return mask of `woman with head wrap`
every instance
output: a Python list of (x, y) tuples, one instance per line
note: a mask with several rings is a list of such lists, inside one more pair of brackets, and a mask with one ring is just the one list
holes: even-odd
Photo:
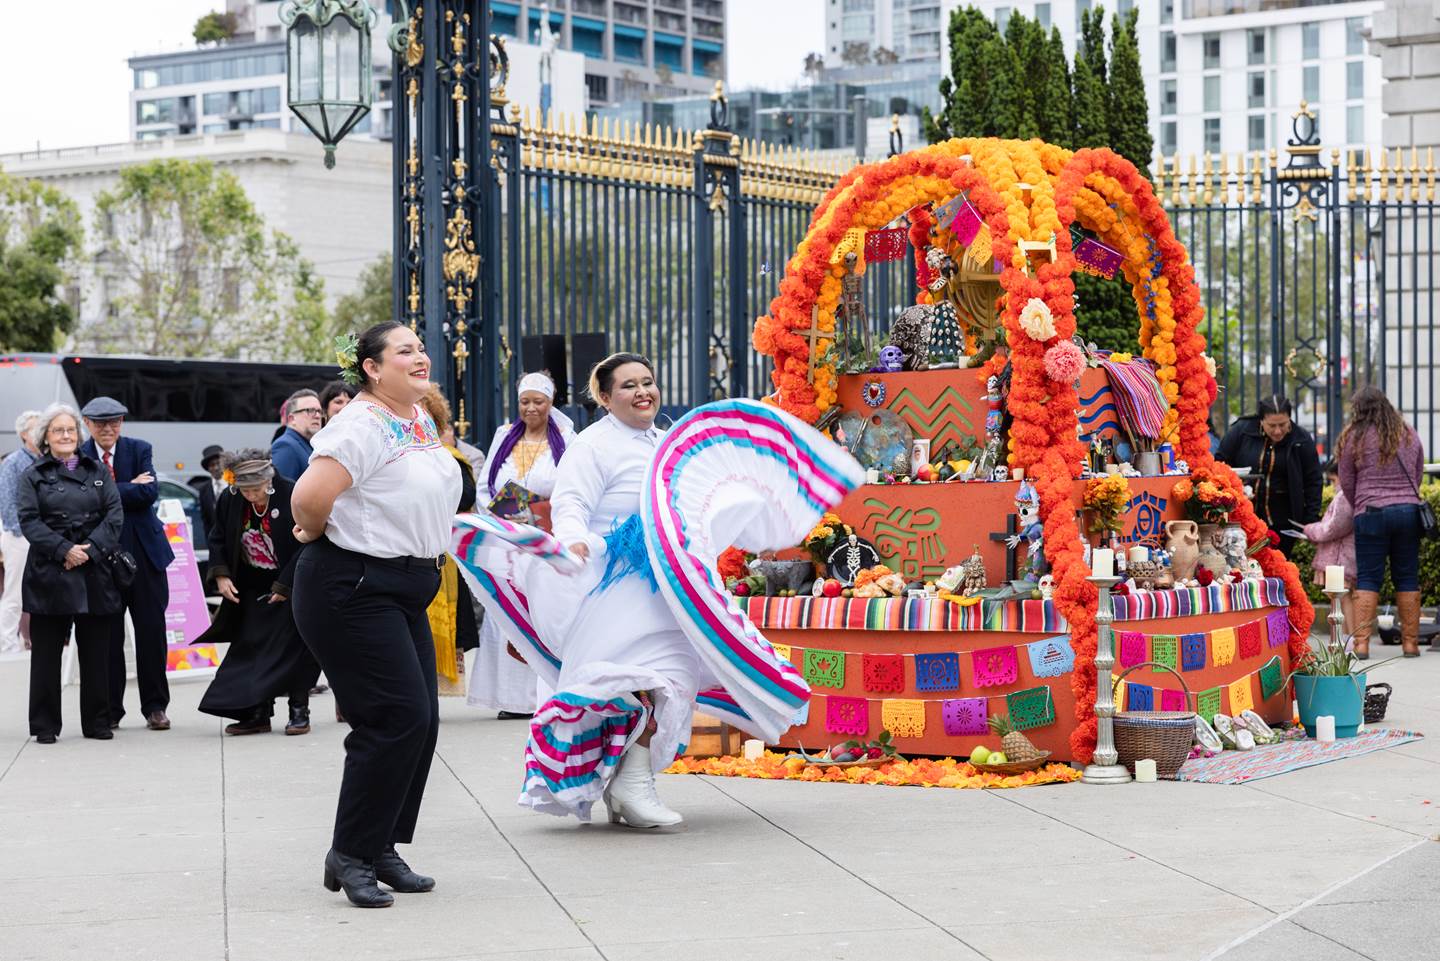
[[(576, 435), (571, 420), (553, 407), (555, 384), (543, 373), (526, 374), (519, 382), (519, 418), (496, 432), (478, 482), (481, 491), (479, 504), (489, 504), (511, 482), (529, 491), (537, 500), (548, 500), (556, 484), (558, 461)], [(536, 677), (524, 662), (508, 654), (506, 642), (495, 625), (488, 623), (481, 626), (479, 648), (470, 684), (468, 703), (497, 711), (502, 719), (530, 717), (537, 704)]]
[(288, 736), (310, 733), (308, 697), (320, 668), (299, 635), (289, 601), (296, 562), (302, 548), (293, 535), (294, 522), (290, 505), (293, 483), (275, 474), (268, 451), (251, 449), (223, 455), (224, 479), (230, 486), (217, 498), (215, 523), (208, 533), (210, 554), (208, 575), (223, 599), (211, 626), (194, 644), (230, 643), (230, 648), (198, 708), (203, 712), (236, 720), (224, 729), (230, 736), (270, 732), (274, 698), (283, 694), (289, 697)]

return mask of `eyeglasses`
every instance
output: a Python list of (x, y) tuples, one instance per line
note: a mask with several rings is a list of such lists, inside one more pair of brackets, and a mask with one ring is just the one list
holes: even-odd
[(297, 408), (292, 412), (292, 416), (306, 414), (320, 415), (322, 412), (322, 408), (318, 407)]
[(78, 429), (74, 427), (66, 427), (52, 426), (48, 431), (49, 434), (60, 436), (78, 435)]

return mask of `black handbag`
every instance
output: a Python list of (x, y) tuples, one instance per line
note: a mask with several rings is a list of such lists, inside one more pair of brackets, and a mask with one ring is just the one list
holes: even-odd
[(109, 568), (112, 579), (116, 587), (122, 592), (128, 589), (134, 582), (137, 571), (137, 562), (130, 553), (119, 547), (102, 555), (105, 562)]
[(1440, 535), (1440, 522), (1438, 522), (1434, 508), (1420, 492), (1418, 487), (1413, 478), (1410, 478), (1418, 501), (1419, 526), (1422, 539), (1434, 538)]

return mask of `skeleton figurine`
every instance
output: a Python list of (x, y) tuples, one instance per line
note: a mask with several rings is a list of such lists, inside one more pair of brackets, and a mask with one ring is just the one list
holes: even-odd
[(1002, 399), (999, 377), (992, 375), (987, 380), (987, 412), (985, 425), (986, 435), (986, 445), (974, 467), (974, 476), (982, 478), (989, 476), (998, 464), (1001, 450), (1001, 430), (1003, 419)]
[(987, 589), (985, 565), (976, 545), (971, 556), (960, 564), (946, 570), (936, 583), (937, 588), (946, 593), (973, 596)]
[(837, 546), (826, 559), (830, 575), (846, 587), (852, 586), (859, 573), (881, 563), (879, 555), (875, 548), (852, 533), (848, 537), (847, 541)]
[(902, 312), (891, 325), (890, 344), (900, 349), (903, 359), (903, 369), (907, 371), (922, 371), (928, 369), (929, 347), (933, 310), (930, 305), (914, 305)]
[(1022, 579), (1036, 581), (1049, 571), (1043, 552), (1043, 524), (1040, 517), (1040, 506), (1038, 492), (1028, 481), (1023, 481), (1014, 502), (1020, 525), (1019, 532), (1006, 538), (1007, 547), (1015, 549), (1023, 540), (1027, 545), (1026, 565), (1020, 572)]
[(869, 357), (872, 347), (869, 326), (862, 298), (862, 278), (856, 269), (858, 257), (853, 251), (844, 255), (845, 274), (841, 284), (841, 293), (836, 315), (840, 344), (847, 353), (852, 349), (857, 334), (863, 355)]

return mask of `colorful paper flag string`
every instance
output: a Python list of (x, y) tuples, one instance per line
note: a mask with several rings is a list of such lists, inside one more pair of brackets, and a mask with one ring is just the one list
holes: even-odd
[(1126, 682), (1126, 694), (1125, 699), (1127, 712), (1154, 711), (1154, 690), (1152, 686), (1135, 682)]
[(1053, 723), (1055, 719), (1054, 703), (1049, 686), (1044, 686), (1013, 692), (1006, 696), (1007, 706), (1011, 720), (1016, 730), (1027, 730)]
[(893, 736), (899, 738), (919, 738), (925, 735), (925, 704), (922, 700), (904, 699), (885, 699), (882, 703), (882, 724), (884, 729), (890, 731)]
[(1027, 646), (1032, 672), (1036, 677), (1056, 677), (1069, 673), (1073, 670), (1075, 654), (1068, 636), (1062, 635), (1030, 643)]
[(1263, 699), (1267, 700), (1283, 689), (1284, 685), (1283, 667), (1279, 656), (1274, 656), (1259, 670), (1259, 680)]
[(1236, 653), (1236, 632), (1230, 628), (1223, 628), (1210, 632), (1210, 639), (1211, 649), (1214, 666), (1225, 666), (1234, 662)]
[(803, 673), (806, 680), (813, 686), (821, 686), (839, 689), (845, 686), (845, 652), (821, 649), (805, 649), (803, 661)]
[(869, 701), (864, 698), (830, 695), (826, 699), (826, 730), (832, 733), (845, 734), (862, 737), (867, 735), (869, 727)]
[(975, 698), (949, 699), (942, 701), (942, 717), (945, 733), (951, 736), (980, 735), (988, 734), (988, 698)]
[(1182, 671), (1193, 671), (1203, 669), (1206, 663), (1206, 638), (1204, 634), (1186, 634), (1181, 637), (1182, 663)]
[(901, 693), (905, 688), (904, 656), (899, 654), (868, 654), (862, 654), (862, 664), (864, 687), (867, 692), (882, 693)]
[[(916, 689), (923, 691), (951, 691), (960, 689), (959, 654), (954, 652), (918, 653), (914, 655), (916, 671)], [(1012, 646), (1009, 650), (1013, 659), (1014, 651)]]
[(979, 650), (972, 652), (972, 665), (975, 687), (1008, 685), (1014, 683), (1018, 677), (1018, 659), (1013, 645)]

